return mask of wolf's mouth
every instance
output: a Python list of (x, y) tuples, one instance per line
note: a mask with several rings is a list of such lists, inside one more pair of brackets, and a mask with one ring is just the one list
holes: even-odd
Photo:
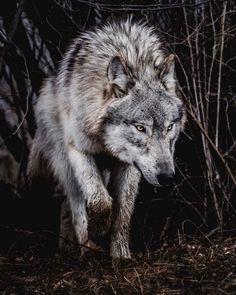
[(135, 161), (134, 160), (133, 164), (138, 170), (141, 174), (144, 179), (150, 184), (155, 187), (162, 187), (162, 185), (157, 181), (156, 183), (152, 183), (149, 181), (148, 180), (145, 176), (142, 171), (139, 167)]

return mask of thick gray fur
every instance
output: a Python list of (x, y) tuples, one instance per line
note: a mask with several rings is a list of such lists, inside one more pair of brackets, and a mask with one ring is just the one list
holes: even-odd
[[(63, 186), (68, 198), (72, 214), (72, 218), (77, 238), (80, 244), (89, 245), (88, 228), (88, 221), (94, 219), (103, 220), (108, 230), (111, 220), (111, 241), (110, 254), (114, 260), (122, 258), (130, 258), (129, 241), (129, 232), (130, 222), (141, 174), (150, 183), (158, 186), (160, 182), (160, 175), (174, 175), (174, 146), (179, 134), (183, 128), (185, 119), (183, 104), (176, 94), (176, 82), (174, 70), (174, 59), (172, 54), (168, 54), (154, 28), (145, 24), (133, 22), (129, 19), (119, 23), (115, 22), (105, 25), (101, 28), (81, 34), (70, 46), (61, 62), (57, 73), (46, 80), (41, 90), (40, 96), (35, 107), (35, 114), (38, 127), (32, 148), (30, 162), (31, 170), (36, 170), (41, 158), (45, 158)], [(105, 178), (96, 158), (99, 154), (106, 160), (101, 163), (111, 163), (105, 167), (109, 172)]]

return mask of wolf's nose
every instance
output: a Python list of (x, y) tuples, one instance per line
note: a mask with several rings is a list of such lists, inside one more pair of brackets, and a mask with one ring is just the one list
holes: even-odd
[(158, 174), (157, 177), (158, 181), (160, 185), (168, 185), (172, 183), (173, 183), (173, 182), (175, 178), (175, 174), (171, 172), (172, 173), (168, 173)]

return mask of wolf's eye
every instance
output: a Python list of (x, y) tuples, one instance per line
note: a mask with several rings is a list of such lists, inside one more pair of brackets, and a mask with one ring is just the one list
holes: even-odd
[(167, 128), (167, 132), (171, 131), (173, 129), (174, 123), (171, 123)]
[(140, 125), (135, 125), (136, 129), (140, 132), (145, 132), (146, 131), (144, 126)]

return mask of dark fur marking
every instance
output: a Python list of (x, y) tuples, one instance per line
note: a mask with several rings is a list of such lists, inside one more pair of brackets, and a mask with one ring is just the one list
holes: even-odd
[(57, 85), (55, 77), (54, 80), (52, 77), (50, 80), (51, 82), (52, 92), (55, 97), (56, 95), (57, 89)]
[(55, 123), (58, 124), (59, 124), (60, 120), (59, 115), (60, 114), (56, 111), (53, 116), (54, 118)]
[(108, 116), (104, 118), (104, 122), (105, 124), (118, 125), (124, 123), (125, 123), (127, 122), (123, 122), (123, 117), (121, 115), (117, 114), (114, 114), (116, 115), (112, 117), (111, 115), (110, 117), (108, 113)]
[(134, 138), (134, 137), (128, 135), (130, 134), (127, 134), (126, 137), (127, 140), (131, 143), (139, 148), (147, 147), (146, 146), (146, 142), (143, 142), (142, 140)]
[[(70, 56), (68, 60), (66, 65), (67, 77), (65, 80), (65, 85), (68, 85), (70, 81), (74, 68), (76, 64), (77, 59), (78, 61), (77, 55), (79, 52), (82, 46), (81, 43), (77, 43), (70, 54)], [(80, 62), (79, 62), (80, 64), (82, 63)], [(83, 63), (83, 58), (82, 61)]]

